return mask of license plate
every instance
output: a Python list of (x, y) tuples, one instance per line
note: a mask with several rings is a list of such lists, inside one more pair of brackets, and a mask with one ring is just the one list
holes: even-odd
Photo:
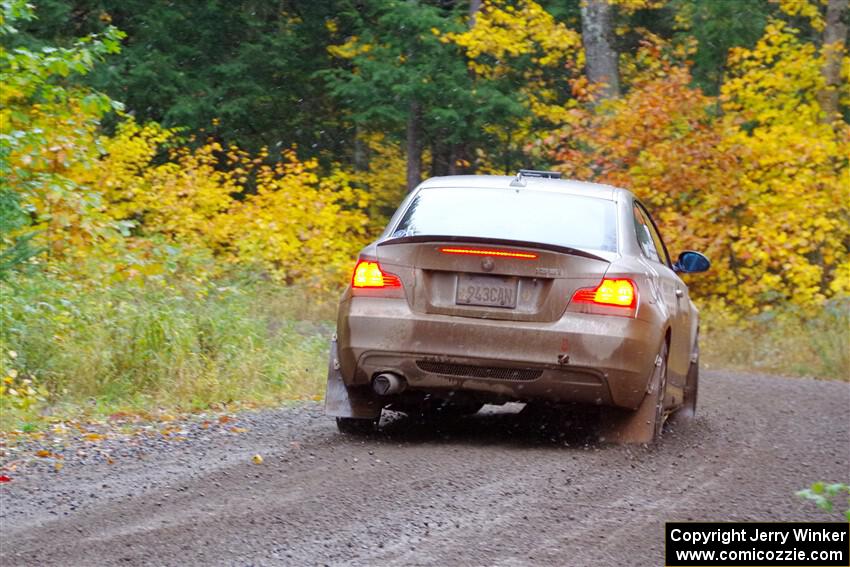
[(516, 305), (518, 283), (517, 278), (509, 277), (485, 276), (475, 276), (463, 274), (459, 274), (456, 296), (456, 305), (474, 305), (514, 309)]

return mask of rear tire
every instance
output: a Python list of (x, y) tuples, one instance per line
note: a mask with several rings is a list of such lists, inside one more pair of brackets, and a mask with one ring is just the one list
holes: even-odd
[(699, 362), (697, 361), (690, 364), (686, 380), (682, 404), (672, 417), (678, 422), (683, 422), (691, 420), (695, 416), (697, 406), (699, 383)]
[(661, 366), (657, 367), (660, 374), (660, 385), (657, 391), (655, 402), (655, 409), (653, 421), (653, 435), (649, 443), (653, 443), (659, 440), (662, 434), (664, 424), (666, 417), (664, 406), (664, 401), (666, 397), (667, 377), (667, 369), (668, 347), (667, 343), (665, 342), (659, 355), (661, 358)]
[(374, 433), (377, 427), (378, 419), (370, 419), (343, 417), (337, 417), (336, 422), (338, 430), (343, 434), (355, 436), (365, 436)]

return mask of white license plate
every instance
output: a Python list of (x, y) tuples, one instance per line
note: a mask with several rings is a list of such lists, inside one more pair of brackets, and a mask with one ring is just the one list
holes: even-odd
[(487, 276), (476, 276), (464, 274), (459, 274), (456, 296), (456, 305), (473, 305), (504, 308), (512, 309), (516, 307), (518, 282), (517, 278), (511, 277)]

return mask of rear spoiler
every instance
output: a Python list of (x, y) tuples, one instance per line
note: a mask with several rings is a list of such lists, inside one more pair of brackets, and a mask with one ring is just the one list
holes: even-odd
[(473, 237), (452, 235), (414, 235), (416, 236), (390, 237), (377, 243), (378, 247), (386, 245), (413, 243), (440, 242), (454, 242), (475, 244), (513, 246), (545, 250), (598, 260), (610, 263), (611, 260), (600, 255), (594, 254), (581, 249), (551, 244), (507, 239)]

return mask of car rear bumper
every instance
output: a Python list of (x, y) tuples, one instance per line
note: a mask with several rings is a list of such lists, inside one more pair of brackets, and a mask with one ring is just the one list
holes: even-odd
[(567, 313), (560, 320), (550, 323), (503, 321), (412, 312), (405, 299), (394, 299), (348, 296), (341, 304), (338, 325), (340, 371), (346, 386), (367, 385), (376, 373), (392, 371), (405, 377), (410, 389), (436, 392), (461, 391), (520, 401), (543, 400), (611, 405), (635, 409), (643, 399), (664, 331), (644, 320), (622, 317)]

